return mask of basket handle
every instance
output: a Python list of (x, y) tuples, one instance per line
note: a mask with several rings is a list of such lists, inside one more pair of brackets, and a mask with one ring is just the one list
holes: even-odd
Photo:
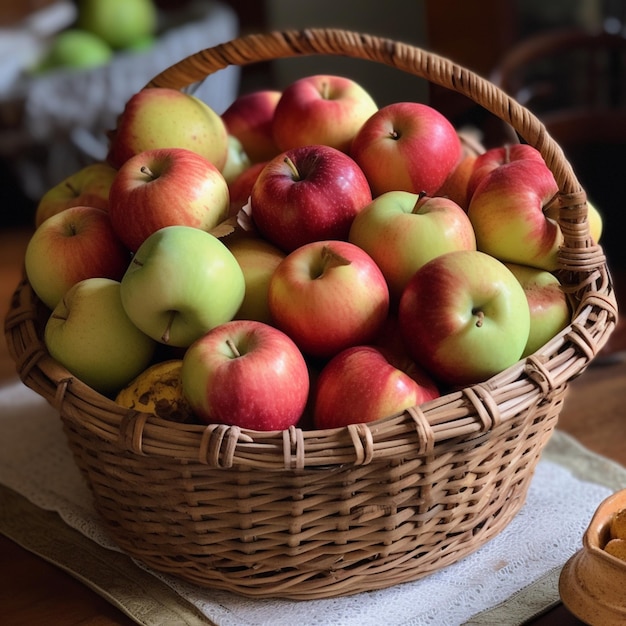
[[(511, 126), (523, 140), (538, 150), (554, 176), (560, 191), (559, 196), (560, 207), (559, 223), (563, 232), (565, 248), (569, 251), (562, 263), (565, 269), (578, 271), (597, 267), (602, 251), (591, 239), (587, 218), (586, 195), (559, 145), (549, 134), (541, 121), (527, 109), (488, 80), (448, 59), (414, 46), (385, 38), (338, 29), (305, 29), (281, 31), (248, 35), (197, 52), (177, 62), (150, 80), (144, 87), (162, 87), (182, 89), (202, 80), (212, 73), (232, 65), (241, 65), (305, 55), (334, 55), (375, 61), (417, 76), (466, 96)], [(586, 261), (577, 260), (575, 250), (572, 259), (572, 249), (587, 249)], [(589, 256), (589, 248), (599, 248), (598, 254)]]

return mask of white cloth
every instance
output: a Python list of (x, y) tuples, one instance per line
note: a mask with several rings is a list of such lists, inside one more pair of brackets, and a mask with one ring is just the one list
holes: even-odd
[[(194, 605), (217, 626), (303, 625), (364, 626), (385, 624), (389, 626), (453, 626), (462, 624), (481, 612), (494, 607), (565, 562), (581, 545), (582, 536), (598, 504), (616, 489), (579, 479), (559, 463), (542, 459), (538, 465), (525, 506), (505, 530), (474, 554), (455, 564), (420, 581), (398, 585), (389, 589), (327, 600), (298, 601), (267, 599), (248, 599), (226, 592), (203, 589), (157, 573), (153, 574)], [(74, 464), (63, 434), (60, 420), (53, 409), (40, 397), (19, 382), (0, 388), (0, 483), (21, 494), (42, 509), (56, 511), (67, 524), (109, 550), (115, 550), (91, 504), (90, 494)]]

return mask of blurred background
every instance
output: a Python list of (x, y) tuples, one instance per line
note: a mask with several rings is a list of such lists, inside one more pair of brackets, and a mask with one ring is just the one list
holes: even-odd
[[(625, 66), (626, 4), (620, 0), (486, 0), (469, 3), (458, 0), (351, 0), (302, 3), (284, 0), (150, 0), (155, 15), (146, 18), (145, 0), (3, 0), (0, 6), (0, 226), (30, 224), (37, 199), (47, 189), (84, 164), (103, 157), (107, 132), (127, 99), (157, 73), (188, 54), (247, 33), (278, 29), (327, 26), (356, 30), (411, 43), (443, 55), (497, 82), (547, 122), (565, 111), (582, 113), (561, 139), (556, 123), (553, 130), (591, 198), (605, 217), (607, 244), (615, 264), (626, 265), (617, 227), (622, 202), (620, 185), (626, 166)], [(473, 126), (488, 146), (505, 140), (507, 131), (466, 98), (389, 68), (358, 60), (314, 57), (260, 63), (220, 71), (199, 86), (196, 93), (220, 114), (237, 95), (260, 88), (282, 88), (298, 77), (318, 72), (345, 74), (360, 82), (381, 106), (393, 101), (416, 100), (431, 103), (459, 126)], [(101, 7), (119, 4), (133, 11), (113, 31), (128, 30), (126, 42), (112, 44), (105, 52), (73, 41), (60, 50), (53, 49), (60, 32), (99, 24)], [(589, 61), (581, 50), (586, 45), (606, 57)], [(595, 130), (591, 114), (604, 120), (603, 130)], [(555, 40), (570, 52), (559, 52)], [(581, 34), (593, 41), (581, 43)], [(569, 33), (576, 34), (576, 49)], [(570, 128), (588, 129), (584, 134)]]

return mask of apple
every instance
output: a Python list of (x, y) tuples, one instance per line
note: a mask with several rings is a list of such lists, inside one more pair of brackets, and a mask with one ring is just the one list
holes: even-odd
[(234, 135), (228, 135), (228, 147), (227, 158), (221, 172), (228, 185), (232, 182), (244, 171), (252, 165), (251, 161), (241, 143)]
[(469, 205), (468, 213), (476, 235), (477, 248), (503, 261), (518, 263), (552, 271), (558, 267), (558, 251), (563, 241), (563, 236), (557, 222), (546, 215), (544, 209), (559, 191), (552, 173), (542, 160), (520, 159), (499, 166), (488, 173), (477, 186)]
[(253, 163), (269, 160), (281, 152), (274, 143), (272, 127), (274, 113), (277, 103), (281, 96), (282, 91), (269, 89), (262, 89), (239, 95), (222, 114), (221, 117), (229, 133), (235, 136), (241, 143), (245, 152)]
[(131, 251), (135, 252), (148, 235), (166, 226), (175, 225), (185, 225), (208, 231), (213, 228), (227, 217), (230, 204), (228, 186), (223, 176), (211, 162), (196, 152), (182, 148), (164, 148), (143, 151), (123, 163), (109, 189), (109, 212), (112, 224), (119, 237)]
[(518, 160), (529, 159), (545, 163), (541, 154), (536, 148), (527, 144), (506, 144), (506, 145), (494, 147), (487, 150), (482, 154), (477, 156), (470, 176), (467, 182), (467, 201), (471, 200), (476, 188), (482, 179), (494, 169), (500, 166)]
[(317, 380), (314, 395), (314, 410), (313, 419), (316, 428), (322, 429), (339, 427), (354, 423), (366, 423), (399, 413), (410, 407), (417, 406), (439, 395), (433, 382), (427, 380), (424, 386), (390, 362), (383, 349), (372, 346), (361, 345), (345, 349), (333, 357), (323, 368)]
[[(586, 202), (587, 208), (587, 217), (589, 232), (594, 243), (599, 243), (603, 232), (603, 216), (597, 207), (588, 198)], [(547, 204), (544, 208), (544, 212), (547, 218), (551, 219), (558, 223), (560, 208), (560, 203), (557, 196), (553, 201)]]
[(527, 297), (530, 314), (530, 330), (528, 340), (522, 356), (526, 356), (535, 352), (571, 323), (571, 311), (565, 294), (557, 277), (548, 271), (513, 263), (505, 263), (509, 270), (513, 273), (520, 283)]
[(423, 266), (414, 274), (403, 292), (398, 311), (398, 323), (408, 351), (412, 358), (441, 384), (452, 386), (464, 386), (484, 381), (517, 362), (523, 354), (530, 332), (530, 314), (526, 295), (518, 280), (504, 264), (488, 254), (478, 251), (456, 251), (440, 255)]
[(350, 153), (363, 170), (369, 182), (374, 196), (389, 191), (401, 190), (416, 193), (425, 192), (431, 196), (440, 188), (462, 158), (462, 143), (454, 127), (447, 118), (434, 108), (424, 104), (413, 102), (396, 102), (381, 108), (364, 123), (354, 139)]
[(69, 28), (56, 34), (53, 38), (44, 56), (34, 69), (34, 74), (67, 68), (76, 70), (81, 69), (89, 69), (105, 65), (112, 59), (113, 52), (108, 43), (95, 34), (84, 29), (76, 28)]
[(117, 169), (132, 156), (144, 151), (159, 148), (185, 148), (198, 153), (210, 161), (221, 171), (226, 163), (228, 152), (228, 134), (220, 116), (202, 100), (192, 95), (170, 88), (157, 87), (143, 89), (130, 97), (121, 113), (118, 117), (116, 127), (108, 133), (109, 143), (106, 161)]
[(154, 36), (156, 32), (158, 19), (156, 6), (153, 0), (101, 0), (81, 0), (78, 4), (78, 26), (95, 34), (108, 43), (112, 48), (119, 49), (129, 48)]
[(228, 185), (229, 189), (230, 201), (229, 216), (236, 216), (239, 212), (248, 202), (252, 193), (252, 189), (261, 171), (267, 163), (267, 161), (259, 162), (253, 164), (242, 172), (233, 180)]
[(34, 231), (26, 247), (24, 262), (25, 272), (31, 286), (41, 301), (51, 309), (55, 307), (69, 288), (81, 280), (92, 277), (104, 277), (120, 281), (130, 262), (130, 253), (120, 240), (114, 230), (107, 212), (98, 208), (86, 206), (74, 206), (48, 218)]
[(478, 155), (474, 154), (466, 154), (452, 171), (441, 187), (436, 191), (435, 196), (441, 196), (446, 197), (457, 203), (463, 210), (467, 211), (469, 204), (469, 198), (470, 196), (468, 188), (469, 182), (475, 166)]
[(97, 162), (85, 166), (52, 187), (41, 196), (35, 211), (35, 226), (38, 227), (45, 219), (70, 207), (79, 205), (96, 207), (101, 209), (108, 210), (108, 201), (110, 185), (118, 171), (105, 162)]
[(273, 139), (281, 152), (297, 147), (316, 144), (330, 146), (347, 153), (350, 149), (353, 139), (362, 126), (378, 109), (374, 100), (364, 88), (352, 79), (334, 75), (319, 74), (304, 77), (295, 81), (285, 88), (276, 106), (273, 118)]
[(343, 152), (326, 145), (310, 145), (289, 150), (272, 159), (262, 170), (258, 176), (251, 193), (251, 215), (255, 226), (264, 237), (285, 251), (290, 252), (303, 245), (312, 241), (329, 239), (346, 240), (354, 217), (372, 198), (367, 179), (355, 161)]
[(307, 402), (310, 384), (307, 365), (301, 352), (288, 336), (272, 326), (253, 320), (235, 320), (216, 327), (194, 342), (185, 352), (181, 373), (184, 394), (196, 415), (207, 423), (222, 423), (260, 431), (282, 430), (296, 424), (302, 415)]
[(371, 342), (384, 324), (389, 308), (389, 291), (382, 273), (370, 256), (356, 245), (343, 241), (315, 241), (304, 245), (287, 255), (275, 270), (271, 278), (268, 292), (269, 308), (275, 325), (289, 335), (304, 353), (316, 357), (327, 358), (350, 346)]
[(390, 191), (377, 196), (371, 203), (362, 209), (352, 222), (348, 240), (365, 250), (380, 268), (389, 286), (391, 298), (398, 301), (405, 286), (417, 269), (436, 256), (454, 250), (476, 250), (476, 241), (472, 225), (465, 211), (456, 203), (446, 197), (433, 197), (402, 191)]
[(50, 355), (76, 377), (97, 391), (104, 394), (114, 394), (149, 366), (155, 350), (155, 342), (136, 327), (127, 316), (121, 302), (119, 282), (107, 278), (93, 277), (78, 282), (69, 289), (53, 310), (45, 325), (44, 341)]
[(154, 339), (169, 346), (186, 347), (212, 328), (232, 319), (241, 305), (244, 296), (245, 284), (243, 273), (234, 256), (217, 237), (200, 229), (183, 225), (174, 225), (159, 229), (147, 237), (135, 254), (121, 281), (121, 296), (123, 305), (129, 317), (141, 330)]
[(245, 293), (243, 301), (234, 319), (248, 319), (271, 323), (272, 319), (269, 309), (268, 293), (270, 280), (275, 269), (286, 256), (284, 252), (272, 244), (261, 238), (253, 236), (228, 237), (223, 240), (225, 244), (237, 261), (243, 273), (245, 282)]

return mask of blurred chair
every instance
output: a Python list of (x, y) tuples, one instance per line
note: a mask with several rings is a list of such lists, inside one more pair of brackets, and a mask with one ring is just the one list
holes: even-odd
[(542, 33), (521, 41), (505, 55), (490, 76), (490, 80), (528, 108), (544, 122), (548, 131), (561, 146), (592, 203), (599, 209), (604, 218), (604, 230), (601, 241), (609, 259), (609, 266), (626, 268), (626, 248), (621, 224), (625, 201), (624, 186), (626, 179), (626, 37), (622, 35), (573, 29), (562, 29)]

